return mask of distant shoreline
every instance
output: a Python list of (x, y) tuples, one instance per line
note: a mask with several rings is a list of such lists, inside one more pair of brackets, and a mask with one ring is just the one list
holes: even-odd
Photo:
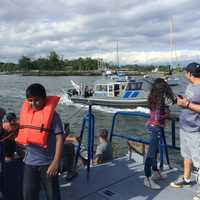
[[(45, 71), (34, 70), (30, 71), (20, 71), (4, 72), (0, 72), (0, 75), (11, 75), (16, 74), (24, 76), (101, 76), (102, 74), (102, 72), (100, 71), (93, 71), (95, 70), (87, 71)], [(126, 75), (131, 76), (140, 76), (153, 74), (151, 73), (140, 72), (132, 71), (125, 71)], [(163, 72), (158, 72), (163, 75), (168, 75)]]
[(0, 75), (11, 75), (16, 74), (24, 76), (99, 76), (103, 73), (96, 71), (44, 71), (35, 70), (31, 71), (20, 71), (4, 72), (0, 72)]

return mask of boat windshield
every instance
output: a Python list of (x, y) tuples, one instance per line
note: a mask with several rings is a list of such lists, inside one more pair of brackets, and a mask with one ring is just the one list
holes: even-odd
[(96, 91), (107, 91), (107, 85), (101, 84), (97, 84), (96, 87)]
[(132, 90), (141, 90), (142, 88), (142, 86), (143, 82), (129, 82), (126, 87), (126, 89), (127, 91)]

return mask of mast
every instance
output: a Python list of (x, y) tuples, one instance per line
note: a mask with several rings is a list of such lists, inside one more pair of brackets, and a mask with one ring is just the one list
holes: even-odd
[(175, 32), (175, 27), (173, 17), (172, 17), (170, 21), (170, 43), (171, 59), (171, 64), (172, 68), (174, 64), (176, 68), (178, 61), (176, 47)]
[(116, 62), (118, 69), (119, 67), (119, 52), (118, 39), (116, 42), (116, 58), (117, 64)]

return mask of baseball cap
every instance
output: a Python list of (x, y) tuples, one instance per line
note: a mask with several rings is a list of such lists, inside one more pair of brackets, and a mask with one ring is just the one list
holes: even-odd
[(188, 64), (185, 69), (186, 71), (192, 73), (192, 75), (200, 75), (200, 64), (195, 62), (191, 62), (193, 63)]

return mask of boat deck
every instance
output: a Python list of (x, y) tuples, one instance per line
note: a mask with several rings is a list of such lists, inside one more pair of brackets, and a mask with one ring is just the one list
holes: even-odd
[(128, 160), (127, 156), (120, 158), (116, 159), (111, 162), (94, 167), (91, 168), (90, 175), (88, 180), (86, 176), (86, 170), (80, 170), (79, 175), (71, 182), (67, 182), (61, 177), (61, 186), (62, 199), (81, 200), (149, 200), (153, 199), (158, 200), (168, 199), (185, 200), (190, 200), (194, 195), (197, 188), (195, 181), (195, 177), (193, 175), (193, 186), (189, 188), (179, 189), (173, 188), (169, 186), (170, 182), (175, 180), (183, 173), (177, 169), (165, 169), (163, 173), (166, 173), (168, 177), (166, 180), (158, 182), (163, 187), (159, 190), (154, 190), (147, 188), (143, 185), (144, 172), (143, 171), (143, 164), (140, 162), (136, 162), (132, 160)]

